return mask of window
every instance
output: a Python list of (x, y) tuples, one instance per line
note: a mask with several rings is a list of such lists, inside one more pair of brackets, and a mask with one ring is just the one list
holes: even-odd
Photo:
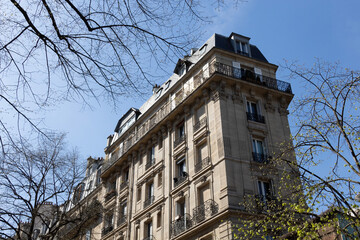
[(248, 113), (256, 115), (260, 112), (258, 112), (257, 104), (254, 102), (247, 101), (247, 109)]
[(150, 240), (152, 236), (152, 230), (153, 232), (152, 227), (152, 221), (150, 221), (146, 223), (145, 226), (145, 237), (149, 238)]
[(73, 197), (73, 203), (75, 204), (79, 202), (81, 200), (84, 189), (84, 185), (86, 184), (82, 183), (75, 189)]
[(162, 172), (159, 172), (158, 175), (158, 180), (157, 178), (158, 183), (158, 187), (162, 186), (163, 177)]
[(91, 228), (87, 230), (85, 236), (85, 240), (91, 240), (91, 236), (92, 230)]
[(154, 185), (153, 181), (152, 181), (147, 184), (146, 193), (146, 198), (144, 202), (144, 208), (145, 208), (153, 203), (155, 198), (154, 197)]
[(271, 198), (272, 194), (271, 187), (271, 183), (268, 181), (263, 181), (259, 180), (258, 183), (259, 198), (260, 198), (259, 200), (265, 203), (267, 200)]
[(252, 141), (253, 145), (253, 152), (257, 154), (264, 154), (264, 145), (262, 140), (257, 139), (253, 139)]
[(207, 200), (211, 199), (211, 197), (210, 186), (208, 182), (207, 184), (199, 188), (198, 189), (198, 204), (199, 206), (204, 204)]
[(108, 192), (111, 192), (116, 190), (116, 179), (115, 178), (111, 180), (108, 185)]
[(127, 214), (127, 201), (122, 202), (120, 205), (121, 205), (120, 209), (121, 208), (120, 210), (121, 216), (126, 216)]
[(175, 212), (176, 218), (177, 218), (185, 216), (186, 212), (186, 205), (185, 198), (184, 198), (180, 199), (180, 200), (176, 202), (176, 214)]
[(247, 56), (249, 56), (248, 44), (244, 42), (238, 41), (236, 41), (236, 51), (241, 54)]
[(140, 185), (137, 189), (137, 201), (140, 201), (141, 199), (141, 187)]
[(186, 73), (186, 66), (187, 65), (183, 64), (180, 69), (179, 72), (179, 74), (178, 74), (180, 77)]
[(177, 176), (180, 177), (186, 177), (187, 175), (186, 168), (186, 164), (185, 157), (181, 158), (181, 159), (177, 161), (176, 166), (177, 164)]
[(113, 213), (107, 213), (105, 216), (104, 223), (105, 229), (108, 229), (110, 232), (109, 228), (110, 230), (113, 226), (113, 222), (114, 218)]
[(210, 164), (210, 159), (209, 159), (207, 142), (205, 142), (198, 146), (197, 147), (197, 156), (195, 168), (195, 172), (197, 172), (204, 168)]
[(90, 180), (87, 187), (87, 191), (91, 190), (92, 185), (93, 181), (91, 180)]
[(129, 180), (129, 168), (128, 168), (124, 171), (123, 175), (124, 173), (123, 182), (128, 182)]
[(252, 141), (253, 153), (253, 160), (260, 163), (268, 163), (268, 162), (270, 159), (270, 157), (268, 157), (265, 150), (265, 146), (262, 140), (257, 139), (253, 139)]
[(99, 169), (97, 170), (96, 179), (96, 186), (100, 184), (101, 182), (101, 169)]
[(263, 116), (261, 115), (260, 114), (260, 109), (258, 108), (258, 104), (254, 102), (248, 101), (247, 102), (247, 119), (253, 121), (259, 122), (261, 123), (265, 123), (265, 120)]
[(175, 176), (177, 176), (174, 179), (174, 187), (176, 187), (180, 184), (186, 180), (188, 175), (186, 169), (186, 164), (185, 157), (182, 157), (181, 159), (176, 162)]
[(239, 62), (232, 62), (233, 68), (233, 76), (236, 78), (241, 78), (242, 74), (241, 70), (241, 66)]
[(162, 223), (161, 225), (162, 221), (162, 212), (160, 209), (157, 214), (157, 228), (161, 227)]
[(148, 153), (148, 162), (154, 162), (155, 160), (155, 146), (151, 146), (153, 147), (149, 148)]
[(179, 124), (177, 129), (178, 133), (178, 137), (181, 138), (185, 135), (185, 130), (184, 123), (180, 123), (182, 124)]
[(158, 146), (159, 150), (162, 149), (163, 145), (163, 137), (161, 136), (159, 137)]

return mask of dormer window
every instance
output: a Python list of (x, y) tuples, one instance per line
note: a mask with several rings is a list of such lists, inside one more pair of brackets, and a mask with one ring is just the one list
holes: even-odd
[(186, 72), (186, 66), (187, 65), (183, 64), (180, 69), (179, 72), (179, 74), (178, 74), (180, 77), (184, 75)]
[(244, 42), (240, 41), (237, 40), (236, 43), (236, 52), (242, 54), (240, 55), (249, 56), (249, 53), (248, 44)]

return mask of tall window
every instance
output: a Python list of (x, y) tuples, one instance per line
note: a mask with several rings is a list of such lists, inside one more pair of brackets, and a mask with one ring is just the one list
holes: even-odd
[(248, 56), (249, 54), (248, 46), (247, 43), (239, 41), (236, 41), (236, 46), (237, 52), (243, 55), (244, 55)]
[(91, 240), (91, 236), (92, 230), (91, 228), (87, 230), (85, 236), (85, 240)]
[(186, 164), (185, 157), (181, 158), (181, 159), (177, 161), (176, 166), (177, 164), (177, 176), (180, 177), (186, 177), (187, 175), (186, 168)]
[(261, 201), (266, 202), (272, 195), (271, 187), (271, 183), (268, 181), (263, 181), (259, 180), (258, 182), (258, 186), (259, 196)]
[(186, 212), (186, 205), (185, 198), (182, 198), (182, 199), (176, 202), (176, 217), (180, 217), (185, 216)]
[(177, 128), (177, 134), (178, 136), (176, 137), (181, 138), (185, 135), (185, 131), (184, 122), (183, 122), (179, 124)]
[(154, 162), (155, 160), (155, 146), (151, 146), (153, 147), (149, 148), (148, 152), (148, 156), (147, 158), (148, 162)]
[(146, 223), (145, 230), (146, 231), (145, 234), (148, 239), (151, 239), (153, 230), (152, 229), (152, 221), (150, 221)]
[(257, 139), (253, 139), (252, 141), (253, 145), (253, 152), (257, 154), (264, 154), (265, 150), (264, 152), (264, 145), (262, 140)]
[(148, 199), (154, 196), (154, 186), (153, 182), (150, 182), (148, 185), (148, 194), (147, 195)]
[(161, 227), (162, 221), (162, 211), (160, 211), (162, 210), (158, 211), (157, 216), (157, 228)]
[(257, 104), (254, 102), (247, 101), (247, 109), (248, 113), (250, 113), (256, 115), (260, 112), (258, 112)]
[(128, 182), (129, 180), (129, 168), (128, 168), (124, 171), (124, 175), (123, 180), (124, 182)]

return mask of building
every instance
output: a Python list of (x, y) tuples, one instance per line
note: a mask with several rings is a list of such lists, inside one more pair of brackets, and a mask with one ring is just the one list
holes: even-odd
[(87, 230), (83, 232), (82, 239), (129, 239), (133, 240), (190, 239), (204, 240), (233, 238), (233, 225), (241, 222), (241, 217), (248, 217), (241, 205), (245, 196), (253, 196), (265, 202), (271, 200), (280, 181), (278, 174), (267, 174), (262, 167), (271, 161), (271, 155), (279, 151), (278, 145), (285, 142), (289, 144), (290, 134), (287, 116), (288, 112), (287, 108), (293, 97), (290, 84), (276, 79), (277, 66), (268, 62), (259, 49), (250, 43), (250, 38), (234, 33), (228, 37), (215, 34), (198, 49), (192, 49), (190, 55), (178, 60), (172, 76), (160, 86), (155, 86), (151, 98), (138, 109), (132, 107), (117, 123), (114, 134), (109, 136), (105, 150), (106, 155), (101, 167), (101, 185), (79, 202), (94, 199), (102, 203), (103, 216), (88, 226)]

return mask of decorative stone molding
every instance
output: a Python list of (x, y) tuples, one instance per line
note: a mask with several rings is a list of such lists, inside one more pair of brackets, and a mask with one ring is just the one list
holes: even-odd
[(243, 102), (243, 100), (241, 92), (241, 85), (237, 83), (234, 87), (234, 94), (232, 95), (232, 99), (234, 102), (235, 103), (242, 104)]
[(280, 102), (280, 106), (278, 110), (281, 116), (282, 115), (288, 115), (289, 113), (289, 111), (287, 109), (286, 101), (284, 97), (281, 97)]
[(271, 112), (275, 112), (275, 107), (272, 103), (272, 94), (268, 92), (265, 97), (266, 102), (264, 106), (267, 111)]
[(189, 116), (190, 114), (190, 107), (187, 105), (185, 105), (183, 110), (186, 116)]

